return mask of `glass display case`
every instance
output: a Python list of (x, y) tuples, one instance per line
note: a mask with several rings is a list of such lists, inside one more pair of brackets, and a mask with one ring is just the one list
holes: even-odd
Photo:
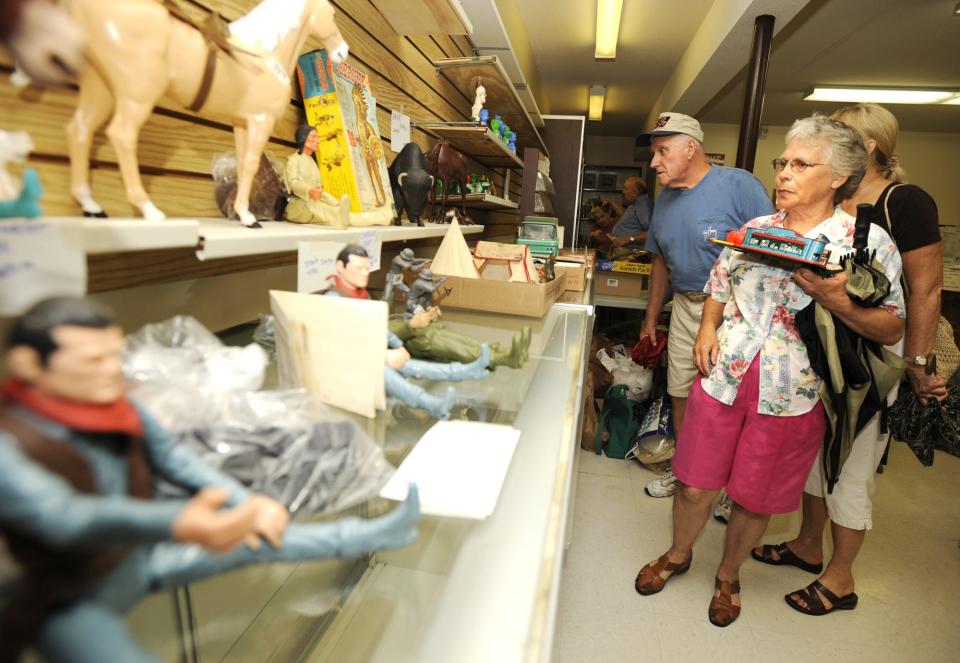
[[(171, 593), (154, 595), (128, 617), (137, 638), (165, 661), (335, 661), (339, 663), (370, 661), (543, 661), (550, 660), (561, 567), (579, 438), (580, 391), (593, 320), (589, 289), (553, 306), (542, 320), (445, 309), (442, 320), (452, 329), (486, 341), (506, 342), (526, 324), (533, 328), (529, 360), (521, 370), (499, 368), (484, 380), (458, 383), (457, 417), (514, 426), (522, 432), (493, 515), (481, 521), (424, 516), (417, 541), (403, 550), (378, 553), (365, 559), (262, 566), (233, 572)], [(373, 420), (357, 419), (381, 446), (390, 462), (398, 466), (434, 421), (402, 406), (395, 406)], [(375, 517), (395, 504), (377, 498), (354, 510)], [(422, 382), (431, 392), (440, 394), (447, 384)], [(249, 333), (227, 341), (249, 342)]]

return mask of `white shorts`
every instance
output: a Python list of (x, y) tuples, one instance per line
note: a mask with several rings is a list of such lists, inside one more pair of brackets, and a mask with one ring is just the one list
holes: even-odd
[[(824, 497), (830, 520), (838, 525), (855, 530), (872, 530), (872, 497), (875, 486), (876, 472), (885, 450), (889, 434), (880, 433), (880, 412), (867, 423), (855, 439), (849, 456), (843, 466), (832, 493), (828, 493), (822, 470), (822, 446), (807, 481), (803, 491), (816, 497)], [(895, 402), (900, 387), (895, 386), (886, 400), (890, 406)], [(902, 350), (902, 341), (895, 346), (886, 346), (899, 355)]]
[(875, 486), (876, 471), (885, 450), (888, 435), (879, 433), (879, 414), (871, 419), (854, 441), (850, 454), (843, 466), (838, 481), (834, 486), (832, 493), (828, 493), (822, 470), (822, 446), (805, 485), (804, 492), (817, 497), (824, 497), (830, 520), (838, 525), (855, 530), (872, 530), (872, 497)]
[(667, 350), (668, 356), (667, 391), (670, 396), (681, 398), (687, 398), (694, 381), (700, 374), (694, 361), (693, 348), (699, 329), (705, 297), (701, 298), (677, 293), (674, 296), (669, 329)]

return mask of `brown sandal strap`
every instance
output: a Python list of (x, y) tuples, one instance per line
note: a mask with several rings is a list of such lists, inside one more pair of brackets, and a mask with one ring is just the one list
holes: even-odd
[(740, 594), (740, 585), (739, 580), (731, 581), (724, 581), (715, 576), (715, 588), (721, 592), (721, 595), (727, 594), (725, 595)]
[[(809, 585), (807, 589), (811, 589), (815, 592), (817, 591), (830, 602), (832, 606), (835, 606), (842, 600), (818, 580), (815, 580)], [(822, 601), (820, 606), (823, 607)]]

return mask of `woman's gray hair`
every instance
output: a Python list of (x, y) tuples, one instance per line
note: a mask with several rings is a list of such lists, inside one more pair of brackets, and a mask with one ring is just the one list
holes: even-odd
[(841, 121), (830, 119), (826, 114), (816, 113), (813, 116), (796, 120), (786, 135), (786, 144), (796, 140), (803, 142), (814, 141), (823, 144), (827, 151), (827, 165), (835, 176), (847, 176), (847, 180), (835, 191), (834, 204), (850, 198), (856, 191), (865, 174), (868, 161), (868, 153), (860, 132)]

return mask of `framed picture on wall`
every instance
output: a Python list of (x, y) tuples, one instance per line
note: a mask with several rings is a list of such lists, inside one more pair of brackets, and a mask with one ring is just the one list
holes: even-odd
[(597, 173), (593, 171), (585, 171), (583, 175), (583, 182), (582, 186), (586, 189), (593, 189), (597, 188)]

